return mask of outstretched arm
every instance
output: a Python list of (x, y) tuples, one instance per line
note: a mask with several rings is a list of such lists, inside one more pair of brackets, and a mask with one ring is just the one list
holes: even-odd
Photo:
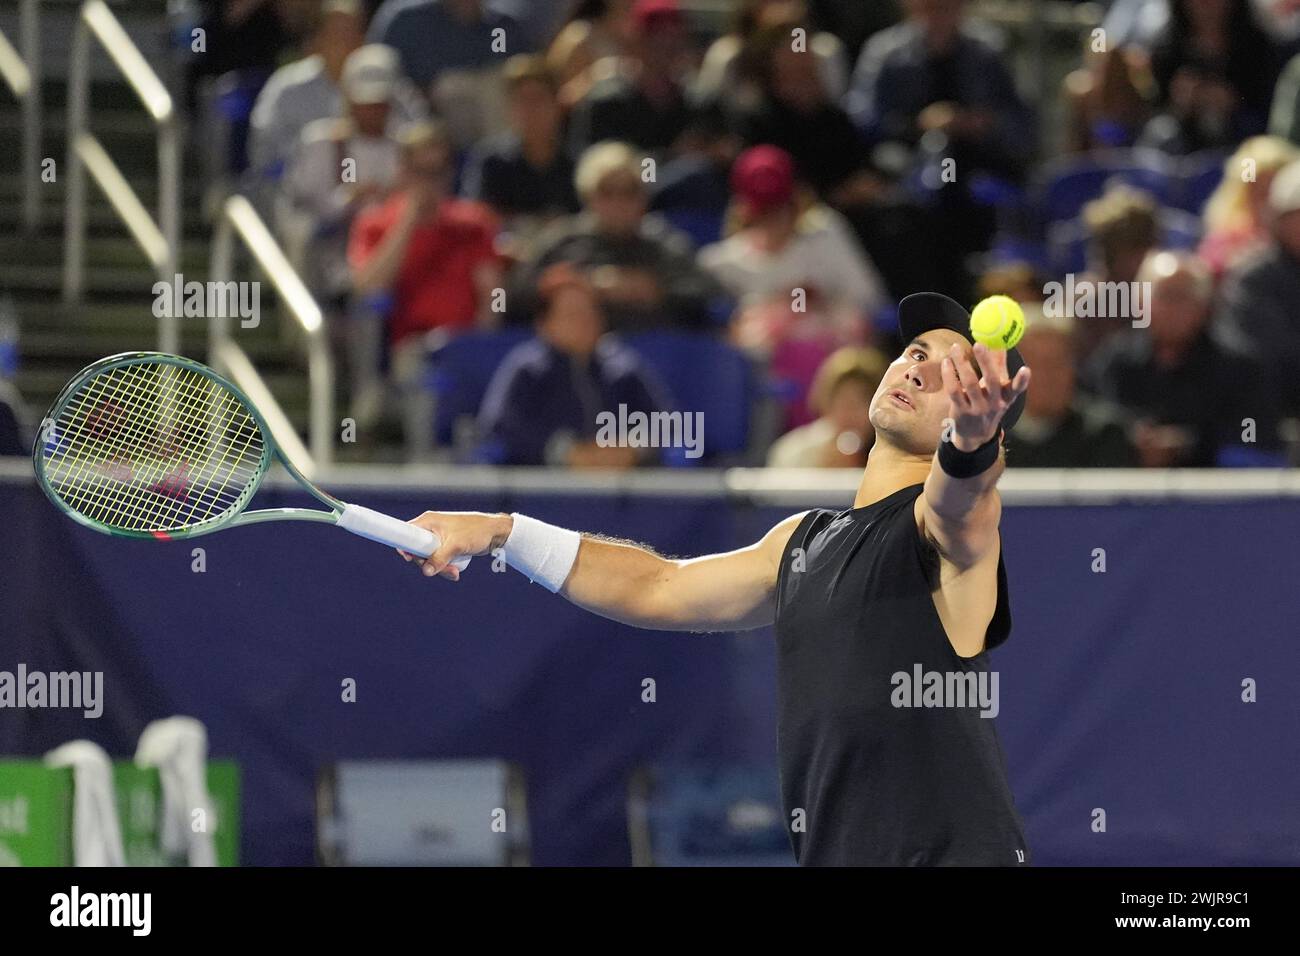
[[(785, 547), (803, 515), (797, 514), (781, 522), (753, 545), (731, 552), (688, 559), (672, 559), (661, 556), (641, 545), (583, 534), (574, 562), (558, 592), (580, 607), (616, 621), (650, 629), (697, 631), (744, 630), (774, 622), (777, 576)], [(458, 579), (459, 571), (449, 563), (457, 556), (487, 554), (503, 546), (513, 530), (513, 517), (501, 514), (427, 512), (410, 522), (437, 533), (443, 543), (436, 553), (420, 563), (424, 573)], [(406, 560), (419, 560), (404, 554)]]
[[(1001, 505), (995, 486), (1005, 466), (1000, 457), (989, 468), (969, 477), (955, 477), (944, 470), (936, 454), (926, 481), (920, 508), (922, 531), (935, 543), (943, 557), (960, 570), (973, 566), (997, 548)], [(1008, 378), (1006, 352), (975, 344), (973, 352), (983, 374), (979, 375), (962, 348), (956, 344), (942, 363), (941, 374), (950, 402), (951, 431), (940, 440), (949, 441), (961, 452), (973, 452), (997, 436), (1003, 415), (1017, 397), (1027, 389), (1031, 375), (1028, 366), (1021, 369), (1013, 382)]]

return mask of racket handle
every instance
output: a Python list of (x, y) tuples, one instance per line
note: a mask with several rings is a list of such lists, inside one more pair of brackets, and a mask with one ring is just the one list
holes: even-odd
[[(345, 504), (337, 519), (337, 526), (362, 537), (426, 558), (435, 552), (441, 544), (439, 537), (431, 531), (358, 505)], [(469, 556), (460, 556), (451, 563), (460, 570), (464, 570), (471, 560)]]

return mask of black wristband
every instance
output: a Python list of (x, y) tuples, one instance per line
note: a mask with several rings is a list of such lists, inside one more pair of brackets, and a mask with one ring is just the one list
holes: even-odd
[(939, 465), (943, 472), (953, 478), (964, 479), (976, 476), (987, 470), (998, 460), (1000, 429), (991, 439), (973, 451), (965, 452), (957, 448), (952, 440), (941, 440), (937, 454)]

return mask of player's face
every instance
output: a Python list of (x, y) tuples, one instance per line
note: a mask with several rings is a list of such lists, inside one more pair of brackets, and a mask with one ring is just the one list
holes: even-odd
[(941, 363), (953, 344), (959, 344), (967, 358), (974, 362), (972, 347), (964, 337), (952, 330), (938, 329), (925, 332), (907, 345), (900, 356), (889, 366), (872, 401), (870, 420), (879, 438), (905, 451), (921, 454), (934, 453), (944, 426), (944, 419), (950, 414), (950, 404), (942, 382)]

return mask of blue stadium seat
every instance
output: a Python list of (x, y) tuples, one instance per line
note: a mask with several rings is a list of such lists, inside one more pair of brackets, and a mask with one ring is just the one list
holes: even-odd
[[(1082, 273), (1086, 268), (1088, 235), (1085, 224), (1080, 217), (1070, 221), (1051, 224), (1048, 231), (1048, 247), (1050, 274), (1058, 277), (1067, 273)], [(1178, 209), (1166, 208), (1159, 211), (1159, 222), (1161, 234), (1160, 245), (1165, 248), (1181, 250), (1194, 250), (1199, 243), (1202, 235), (1200, 218)]]
[(629, 832), (633, 849), (633, 864), (641, 866), (794, 866), (775, 766), (724, 765), (716, 766), (668, 766), (643, 770), (634, 776), (629, 796)]
[(996, 236), (986, 259), (992, 265), (1000, 265), (1015, 262), (1023, 262), (1031, 265), (1039, 271), (1046, 271), (1050, 265), (1048, 248), (1043, 242), (1019, 236), (1001, 233)]
[(712, 210), (686, 207), (678, 207), (661, 210), (659, 214), (675, 228), (686, 234), (698, 248), (717, 242), (722, 238), (724, 216)]
[(1182, 250), (1194, 250), (1199, 244), (1203, 234), (1202, 223), (1198, 215), (1177, 208), (1167, 208), (1160, 211), (1159, 218), (1161, 233), (1161, 243), (1164, 248)]
[(1218, 150), (1207, 150), (1189, 155), (1181, 160), (1179, 168), (1179, 186), (1171, 204), (1184, 211), (1199, 216), (1209, 198), (1222, 180), (1227, 154)]
[(531, 329), (520, 327), (488, 332), (469, 332), (455, 336), (431, 350), (428, 359), (428, 384), (436, 400), (434, 439), (436, 445), (448, 447), (454, 444), (457, 421), (463, 418), (476, 416), (491, 379), (500, 363), (511, 349), (531, 337)]
[(270, 73), (262, 69), (251, 68), (227, 72), (217, 79), (215, 90), (215, 121), (226, 128), (224, 140), (227, 144), (227, 171), (236, 176), (244, 172), (248, 166), (247, 154), (251, 114), (258, 95), (269, 78)]
[(624, 336), (625, 343), (639, 354), (669, 390), (676, 403), (676, 410), (703, 413), (705, 454), (703, 459), (686, 459), (683, 449), (673, 449), (663, 457), (666, 465), (691, 466), (722, 457), (743, 455), (749, 445), (751, 405), (755, 399), (756, 378), (748, 357), (734, 346), (708, 335), (684, 332), (658, 331)]
[(1041, 222), (1047, 225), (1075, 218), (1087, 202), (1100, 196), (1111, 181), (1116, 180), (1150, 193), (1162, 204), (1168, 203), (1175, 191), (1176, 175), (1169, 157), (1155, 151), (1135, 149), (1100, 151), (1084, 155), (1058, 158), (1045, 164), (1038, 179), (1038, 209)]

